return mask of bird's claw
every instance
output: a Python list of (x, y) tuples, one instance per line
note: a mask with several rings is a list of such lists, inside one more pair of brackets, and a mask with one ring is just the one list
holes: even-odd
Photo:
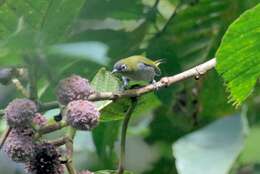
[(156, 91), (160, 90), (159, 89), (159, 87), (156, 81), (154, 80), (152, 80), (151, 84), (153, 85)]

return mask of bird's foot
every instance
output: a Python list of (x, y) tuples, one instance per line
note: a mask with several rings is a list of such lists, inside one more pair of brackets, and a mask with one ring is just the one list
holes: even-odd
[(154, 87), (157, 92), (159, 89), (159, 87), (156, 81), (153, 79), (151, 82), (151, 83)]

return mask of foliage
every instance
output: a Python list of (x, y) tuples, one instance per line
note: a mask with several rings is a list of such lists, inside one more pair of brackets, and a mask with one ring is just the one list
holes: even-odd
[(260, 4), (254, 8), (249, 10), (239, 17), (229, 28), (223, 38), (222, 42), (218, 51), (216, 55), (218, 62), (217, 71), (222, 75), (226, 82), (231, 94), (231, 99), (235, 104), (239, 104), (245, 100), (251, 93), (256, 83), (257, 79), (260, 75), (258, 69), (260, 53), (259, 50), (259, 45), (260, 31), (259, 33), (260, 25)]
[[(0, 67), (25, 68), (30, 70), (29, 75), (14, 77), (19, 80), (26, 90), (32, 91), (33, 78), (38, 82), (35, 86), (39, 104), (45, 104), (56, 100), (55, 93), (58, 81), (72, 74), (77, 74), (91, 81), (91, 85), (96, 92), (117, 92), (121, 90), (121, 80), (110, 73), (114, 63), (121, 58), (136, 54), (141, 54), (153, 59), (163, 59), (165, 63), (159, 66), (162, 70), (162, 76), (169, 76), (174, 75), (216, 56), (217, 62), (217, 68), (206, 74), (198, 80), (191, 79), (139, 97), (129, 125), (127, 135), (133, 137), (137, 136), (144, 141), (146, 150), (152, 154), (149, 160), (138, 166), (136, 160), (142, 153), (142, 147), (138, 148), (131, 152), (136, 159), (127, 158), (125, 174), (141, 173), (146, 174), (175, 174), (198, 173), (203, 174), (204, 171), (221, 174), (227, 173), (238, 174), (246, 166), (252, 166), (251, 173), (259, 171), (257, 167), (259, 163), (258, 151), (259, 121), (259, 102), (260, 88), (256, 85), (259, 74), (259, 43), (260, 9), (259, 0), (220, 0), (216, 1), (208, 0), (76, 0), (48, 0), (0, 1)], [(115, 100), (96, 101), (95, 103), (101, 114), (100, 124), (92, 131), (79, 137), (74, 161), (80, 169), (89, 169), (97, 174), (109, 174), (116, 173), (119, 157), (120, 129), (131, 101), (128, 97)], [(0, 86), (0, 103), (3, 109), (12, 99), (23, 97), (13, 84), (5, 86)], [(54, 122), (53, 117), (58, 115), (63, 108), (57, 105), (44, 111), (50, 122)], [(233, 107), (228, 101), (228, 96), (225, 85), (231, 95), (230, 100), (237, 105), (242, 105), (242, 109)], [(0, 130), (1, 134), (6, 128), (6, 122), (0, 116)], [(62, 133), (52, 133), (49, 139), (60, 137), (67, 129), (63, 129)], [(246, 120), (252, 128), (245, 137)], [(135, 140), (127, 139), (126, 148), (133, 143), (139, 144)], [(12, 169), (3, 167), (3, 173), (9, 174)], [(0, 157), (1, 163), (6, 163), (6, 158)], [(252, 92), (255, 86), (255, 94), (248, 97)], [(18, 166), (18, 174), (21, 167)]]

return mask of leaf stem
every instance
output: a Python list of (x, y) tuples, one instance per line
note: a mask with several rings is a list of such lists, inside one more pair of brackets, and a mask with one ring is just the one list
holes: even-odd
[(58, 101), (50, 101), (52, 102), (43, 103), (39, 103), (39, 108), (40, 112), (41, 112), (53, 109), (58, 108), (59, 108), (59, 104)]
[(0, 141), (0, 150), (1, 150), (4, 144), (12, 129), (13, 128), (8, 127), (3, 134), (3, 135)]
[(32, 55), (28, 55), (28, 54), (24, 56), (24, 59), (27, 64), (28, 73), (29, 87), (29, 98), (34, 101), (37, 101), (38, 97), (37, 80), (37, 70), (36, 65), (37, 63), (35, 58), (31, 56), (34, 56)]
[(159, 32), (158, 31), (154, 37), (155, 38), (161, 36), (166, 30), (173, 19), (177, 14), (177, 12), (181, 6), (182, 4), (183, 3), (178, 3), (175, 8), (171, 15), (161, 30)]
[(4, 116), (4, 109), (1, 109), (0, 112), (0, 117), (3, 116)]
[(68, 125), (65, 121), (62, 121), (58, 122), (52, 123), (42, 127), (39, 129), (37, 134), (35, 138), (37, 139), (37, 138), (41, 137), (41, 135), (50, 133), (63, 128), (67, 126)]
[(120, 151), (120, 156), (118, 168), (118, 174), (122, 174), (124, 173), (125, 165), (125, 155), (126, 141), (126, 137), (128, 125), (129, 122), (132, 114), (137, 104), (137, 97), (133, 97), (132, 99), (131, 97), (131, 105), (129, 107), (127, 112), (126, 113), (123, 123), (121, 134)]
[(17, 90), (21, 92), (21, 94), (27, 98), (29, 97), (29, 93), (28, 92), (24, 87), (20, 81), (19, 79), (15, 78), (14, 78), (11, 80), (12, 82), (15, 86)]
[(73, 160), (73, 141), (75, 137), (76, 133), (76, 129), (75, 129), (71, 127), (69, 127), (67, 135), (68, 137), (68, 141), (66, 141), (65, 146), (66, 146), (67, 154), (67, 161), (66, 166), (69, 174), (77, 174), (75, 167), (74, 169), (72, 158)]

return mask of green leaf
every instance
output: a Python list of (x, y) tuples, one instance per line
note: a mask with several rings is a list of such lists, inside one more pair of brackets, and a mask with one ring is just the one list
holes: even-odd
[(227, 87), (231, 94), (231, 100), (237, 105), (241, 104), (251, 93), (256, 83), (257, 79), (260, 75), (260, 15), (260, 4), (255, 7), (249, 10), (242, 14), (229, 28), (226, 33), (218, 50), (216, 55), (217, 59), (217, 71), (224, 79), (226, 81)]
[(121, 122), (119, 121), (112, 121), (114, 122), (110, 122), (102, 123), (102, 122), (92, 131), (92, 135), (93, 139), (96, 149), (97, 153), (104, 165), (104, 167), (109, 168), (114, 167), (114, 162), (116, 158), (116, 155), (114, 151), (114, 144), (118, 137), (120, 125)]
[[(31, 53), (31, 51), (36, 51), (36, 48), (43, 48), (47, 45), (63, 41), (67, 38), (69, 32), (75, 18), (79, 14), (80, 10), (83, 5), (84, 0), (77, 0), (73, 1), (67, 0), (59, 1), (61, 0), (42, 0), (36, 1), (32, 0), (22, 1), (9, 0), (4, 2), (0, 7), (1, 20), (0, 27), (0, 40), (3, 40), (0, 44), (1, 57), (0, 62), (5, 64), (12, 63), (17, 64), (20, 59), (21, 54), (26, 53)], [(10, 61), (5, 59), (13, 59), (16, 61)]]
[[(94, 91), (101, 92), (111, 92), (118, 91), (119, 89), (119, 82), (117, 78), (111, 74), (112, 73), (108, 71), (107, 72), (105, 68), (101, 68), (97, 73), (91, 82), (91, 86), (96, 90)], [(103, 108), (113, 102), (111, 101), (113, 100), (103, 100), (105, 101), (101, 101), (95, 102), (96, 106), (99, 110), (102, 110)]]
[[(113, 170), (101, 170), (103, 171), (98, 171), (94, 173), (96, 174), (117, 174), (117, 171)], [(133, 173), (128, 171), (124, 171), (124, 173), (122, 174), (133, 174)]]
[(82, 12), (82, 16), (86, 18), (99, 19), (109, 18), (126, 19), (136, 19), (142, 17), (143, 13), (143, 8), (141, 0), (134, 0), (136, 1), (128, 0), (123, 0), (125, 1), (119, 0), (108, 0), (110, 1), (102, 0), (87, 0), (85, 4), (84, 9)]
[[(131, 100), (127, 98), (123, 98), (116, 101), (102, 109), (101, 114), (101, 121), (107, 121), (122, 120), (125, 116), (125, 114), (128, 109), (130, 105)], [(154, 94), (150, 93), (142, 96), (138, 98), (138, 103), (133, 113), (133, 117), (136, 117), (147, 113), (152, 111), (156, 108), (161, 104), (157, 97)]]
[(260, 148), (260, 142), (259, 138), (260, 132), (260, 127), (259, 125), (255, 125), (255, 126), (251, 128), (248, 136), (245, 143), (245, 147), (239, 159), (239, 163), (240, 162), (244, 164), (257, 163), (255, 162), (260, 163), (260, 157), (259, 155), (260, 151), (259, 146)]
[[(1, 19), (0, 30), (0, 38), (2, 39), (9, 35), (15, 31), (16, 31), (18, 21), (20, 17), (24, 17), (24, 25), (28, 26), (34, 31), (41, 32), (44, 36), (46, 41), (49, 43), (60, 41), (61, 38), (64, 38), (65, 34), (71, 26), (74, 19), (78, 14), (83, 4), (84, 0), (77, 0), (73, 1), (67, 0), (59, 1), (61, 0), (47, 0), (33, 1), (35, 0), (21, 1), (10, 0), (4, 2), (4, 4), (0, 6)], [(33, 39), (32, 37), (27, 39)]]
[(67, 57), (73, 57), (74, 59), (77, 58), (85, 60), (89, 60), (100, 64), (105, 65), (107, 64), (109, 60), (107, 56), (108, 47), (104, 44), (100, 42), (96, 42), (92, 41), (93, 42), (81, 42), (71, 43), (59, 44), (51, 46), (50, 50), (49, 51), (50, 54), (59, 55), (61, 55)]
[(244, 143), (246, 125), (244, 121), (245, 118), (240, 116), (232, 116), (230, 117), (226, 117), (219, 120), (200, 130), (194, 132), (178, 140), (173, 146), (174, 155), (176, 159), (176, 166), (179, 174), (200, 174), (205, 173), (205, 167), (206, 165), (207, 174), (226, 174), (228, 173), (243, 147)]

